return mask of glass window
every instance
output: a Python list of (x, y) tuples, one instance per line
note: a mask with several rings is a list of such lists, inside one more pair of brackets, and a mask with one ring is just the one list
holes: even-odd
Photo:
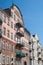
[(16, 16), (14, 14), (14, 20), (16, 20)]
[(4, 21), (6, 24), (6, 16), (4, 16)]
[(3, 45), (3, 49), (6, 49), (6, 42), (4, 41)]
[(5, 56), (3, 55), (2, 63), (5, 64)]
[(11, 39), (13, 39), (13, 33), (11, 33)]
[(2, 33), (2, 29), (0, 29), (0, 35)]
[(27, 62), (25, 60), (24, 65), (27, 65)]
[(7, 59), (7, 64), (9, 64), (9, 57), (7, 55), (6, 61)]
[(10, 37), (10, 32), (11, 31), (7, 30), (7, 37)]
[(11, 44), (9, 44), (9, 49), (11, 52)]
[(3, 34), (6, 35), (6, 28), (4, 26), (3, 30)]
[(18, 35), (17, 40), (17, 42), (21, 42), (21, 39)]
[(13, 28), (13, 22), (11, 22), (11, 28)]
[(17, 32), (18, 29), (14, 23), (14, 30), (16, 30)]
[(10, 19), (8, 19), (8, 23), (7, 21), (8, 26), (10, 26)]
[(11, 51), (13, 51), (13, 45), (11, 45)]
[(11, 16), (13, 19), (13, 12), (11, 12)]
[(2, 19), (2, 13), (0, 11), (0, 19)]
[(17, 37), (18, 36), (14, 35), (14, 41), (17, 41)]

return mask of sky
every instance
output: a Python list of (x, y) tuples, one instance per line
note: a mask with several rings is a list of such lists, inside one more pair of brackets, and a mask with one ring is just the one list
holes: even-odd
[[(24, 25), (27, 29), (32, 35), (35, 34), (37, 34), (39, 38), (41, 44), (43, 47), (43, 0), (13, 0), (13, 3), (17, 5), (20, 9), (23, 16), (24, 21)], [(0, 0), (0, 6), (2, 9), (9, 8), (12, 4), (12, 0)]]

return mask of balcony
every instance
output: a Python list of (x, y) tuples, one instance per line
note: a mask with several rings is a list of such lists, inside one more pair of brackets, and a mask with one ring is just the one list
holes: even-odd
[(19, 39), (17, 41), (16, 47), (20, 47), (18, 48), (24, 47), (24, 43)]
[(38, 53), (40, 54), (41, 53), (41, 49), (38, 49)]
[(17, 22), (16, 25), (18, 28), (23, 27), (23, 23), (21, 22)]
[(0, 25), (2, 25), (2, 20), (0, 18)]
[(41, 58), (41, 54), (39, 54), (38, 59), (39, 60), (41, 60), (42, 56)]
[(19, 29), (16, 33), (18, 36), (23, 37), (24, 36), (24, 32), (20, 30)]
[(16, 57), (22, 58), (26, 56), (25, 53), (21, 52), (16, 52)]

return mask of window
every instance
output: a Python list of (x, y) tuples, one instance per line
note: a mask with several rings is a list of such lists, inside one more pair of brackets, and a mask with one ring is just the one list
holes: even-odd
[(6, 35), (6, 28), (4, 26), (3, 30), (3, 34)]
[(14, 20), (16, 20), (16, 16), (14, 14)]
[(32, 59), (30, 59), (30, 65), (32, 65)]
[(11, 28), (13, 28), (13, 22), (11, 22)]
[(0, 19), (2, 19), (2, 13), (0, 11)]
[(10, 32), (11, 31), (7, 30), (7, 37), (11, 38), (10, 37)]
[(0, 28), (0, 33), (1, 35), (2, 31)]
[(7, 59), (5, 60), (7, 60), (7, 64), (9, 64), (9, 57), (7, 55)]
[(6, 49), (6, 42), (4, 40), (3, 45), (3, 49)]
[(11, 12), (11, 16), (13, 19), (13, 12)]
[(6, 24), (6, 16), (4, 16), (4, 21)]
[(11, 33), (11, 39), (13, 39), (13, 33)]
[(8, 18), (8, 23), (7, 23), (9, 27), (10, 25), (10, 20)]
[(5, 56), (3, 55), (2, 63), (5, 64)]
[(25, 60), (24, 65), (27, 65), (27, 62)]
[(11, 44), (9, 44), (9, 49), (11, 52)]
[(17, 41), (17, 35), (14, 35), (14, 41)]
[(21, 42), (21, 39), (18, 35), (17, 40), (17, 42)]
[(11, 45), (11, 51), (13, 51), (13, 45)]
[(9, 50), (8, 45), (7, 43), (7, 50)]
[(14, 30), (16, 30), (17, 32), (18, 29), (14, 23)]

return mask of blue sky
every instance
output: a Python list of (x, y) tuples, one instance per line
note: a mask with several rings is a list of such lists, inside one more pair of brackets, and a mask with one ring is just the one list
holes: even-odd
[[(13, 0), (14, 4), (16, 4), (20, 9), (23, 15), (24, 20), (24, 24), (25, 26), (28, 30), (28, 32), (29, 30), (31, 34), (36, 34), (37, 33), (39, 37), (40, 42), (43, 46), (43, 0)], [(12, 0), (1, 0), (0, 3), (0, 7), (3, 8), (7, 8), (11, 6), (12, 4)]]

